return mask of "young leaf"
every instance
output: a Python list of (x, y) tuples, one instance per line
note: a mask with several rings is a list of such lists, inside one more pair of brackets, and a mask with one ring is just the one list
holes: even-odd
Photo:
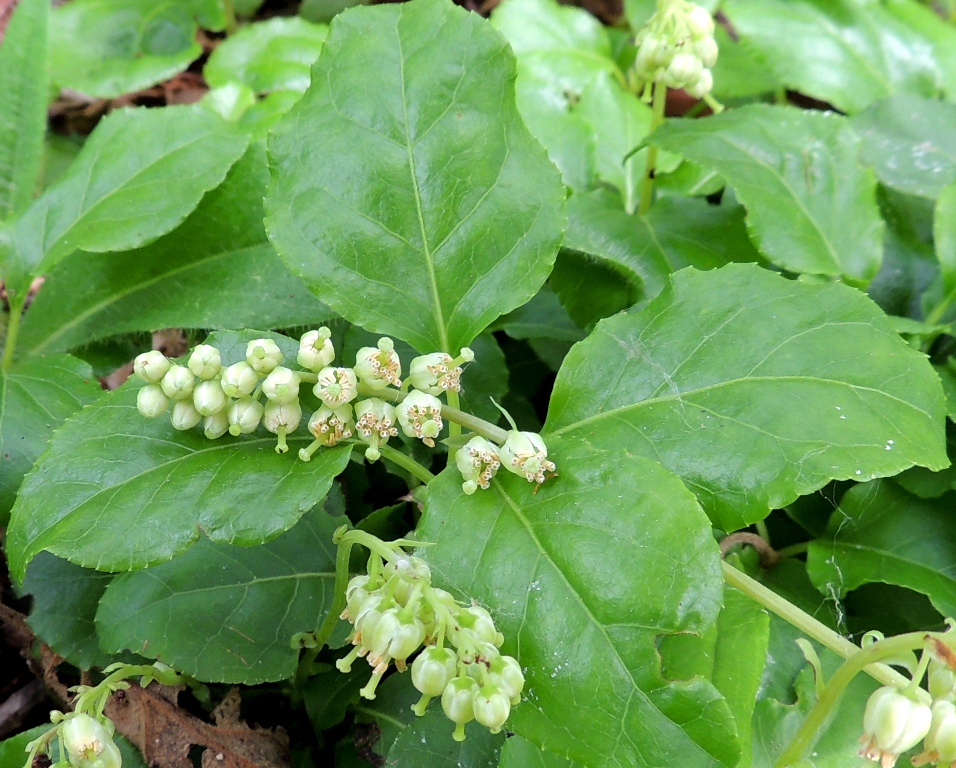
[(270, 328), (317, 324), (333, 316), (284, 265), (268, 242), (262, 223), (262, 199), (269, 179), (264, 147), (258, 142), (231, 168), (224, 182), (205, 196), (183, 224), (150, 245), (123, 253), (96, 254), (79, 251), (65, 258), (49, 276), (22, 323), (18, 351), (35, 354), (68, 349), (120, 333), (168, 328)]
[(55, 429), (77, 410), (95, 401), (103, 393), (88, 364), (67, 355), (56, 355), (19, 362), (6, 372), (0, 372), (0, 524), (5, 523), (23, 478), (46, 448)]
[(669, 121), (653, 134), (652, 141), (662, 147), (681, 154), (706, 167), (714, 168), (730, 183), (748, 212), (748, 225), (756, 246), (774, 263), (790, 271), (839, 276), (866, 284), (876, 273), (881, 261), (883, 225), (876, 203), (876, 181), (872, 172), (859, 163), (859, 141), (844, 119), (830, 114), (754, 104), (703, 120)]
[(48, 79), (46, 63), (48, 22), (50, 4), (45, 0), (21, 0), (15, 9), (0, 46), (0, 117), (0, 222), (25, 208), (33, 197), (38, 181), (46, 122)]
[(126, 648), (163, 661), (180, 671), (206, 682), (255, 684), (286, 679), (294, 673), (299, 653), (289, 642), (296, 633), (317, 630), (332, 603), (336, 553), (331, 534), (345, 519), (333, 517), (320, 505), (304, 516), (293, 528), (268, 543), (250, 547), (218, 544), (202, 539), (186, 553), (158, 566), (116, 577), (107, 588), (95, 620), (103, 647), (118, 652)]
[(946, 185), (956, 180), (956, 139), (951, 128), (956, 122), (956, 104), (923, 98), (913, 94), (900, 94), (879, 102), (851, 119), (851, 125), (862, 140), (863, 157), (874, 169), (880, 181), (887, 186), (905, 193), (935, 199)]
[[(273, 130), (270, 146), (273, 180), (266, 202), (268, 231), (280, 254), (315, 294), (347, 319), (372, 331), (397, 336), (419, 349), (454, 350), (472, 341), (493, 319), (530, 299), (549, 274), (564, 225), (564, 188), (554, 167), (523, 125), (513, 102), (514, 61), (506, 42), (482, 19), (442, 0), (418, 0), (409, 4), (350, 9), (337, 18), (314, 69), (311, 88)], [(374, 88), (367, 88), (368, 71), (381, 74)]]
[(669, 287), (641, 312), (604, 319), (589, 338), (572, 348), (557, 378), (545, 430), (554, 435), (573, 435), (658, 460), (682, 478), (695, 491), (714, 522), (727, 531), (739, 529), (835, 479), (865, 480), (894, 474), (917, 463), (937, 470), (948, 465), (944, 440), (944, 401), (939, 381), (925, 357), (902, 342), (888, 318), (864, 295), (841, 284), (811, 285), (787, 280), (755, 265), (730, 265), (706, 273), (687, 269), (673, 275)]
[(823, 593), (840, 597), (863, 584), (876, 581), (902, 586), (927, 595), (934, 606), (944, 616), (956, 616), (956, 580), (952, 573), (952, 565), (956, 557), (956, 524), (952, 515), (953, 493), (935, 499), (918, 499), (893, 483), (877, 481), (852, 487), (844, 496), (823, 537), (812, 542), (808, 551), (807, 570), (815, 586)]
[[(703, 632), (716, 620), (722, 588), (718, 557), (706, 517), (682, 483), (659, 465), (620, 448), (604, 449), (580, 440), (549, 440), (549, 455), (557, 462), (559, 475), (536, 490), (523, 478), (500, 471), (492, 488), (467, 497), (460, 491), (461, 476), (451, 467), (430, 484), (424, 515), (416, 533), (422, 540), (436, 543), (423, 553), (443, 584), (488, 606), (506, 639), (503, 652), (516, 655), (526, 673), (525, 702), (513, 710), (507, 727), (535, 744), (587, 766), (630, 765), (735, 766), (738, 754), (731, 713), (714, 688), (703, 679), (669, 682), (661, 676), (657, 642), (662, 635)], [(658, 588), (666, 576), (667, 589)]]
[[(163, 562), (189, 549), (203, 532), (212, 542), (249, 545), (263, 542), (290, 528), (304, 513), (323, 498), (348, 461), (350, 447), (320, 450), (308, 464), (295, 458), (296, 451), (313, 439), (303, 428), (289, 437), (290, 453), (281, 456), (274, 452), (275, 438), (262, 432), (235, 439), (228, 435), (211, 442), (198, 429), (178, 433), (164, 416), (151, 421), (136, 410), (137, 383), (132, 381), (81, 412), (56, 433), (44, 461), (39, 462), (29, 476), (12, 514), (6, 542), (11, 571), (19, 582), (29, 561), (44, 548), (82, 566), (111, 571), (136, 569)], [(225, 365), (243, 358), (246, 342), (262, 332), (213, 334), (209, 341), (220, 349)], [(287, 358), (295, 359), (296, 342), (272, 335), (280, 341)]]
[(480, 768), (488, 766), (497, 766), (499, 753), (505, 741), (505, 733), (491, 734), (486, 728), (472, 725), (464, 742), (457, 742), (452, 737), (454, 726), (442, 711), (438, 702), (434, 702), (423, 717), (414, 719), (398, 736), (388, 751), (387, 765), (402, 768)]
[(826, 102), (845, 112), (858, 112), (873, 102), (897, 92), (913, 92), (929, 97), (936, 95), (940, 78), (931, 47), (925, 40), (891, 15), (879, 4), (847, 0), (729, 0), (723, 7), (740, 39), (754, 51), (780, 82), (789, 88)]

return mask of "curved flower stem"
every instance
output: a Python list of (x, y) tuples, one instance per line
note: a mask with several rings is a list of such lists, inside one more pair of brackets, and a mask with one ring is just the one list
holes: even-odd
[(354, 537), (346, 537), (349, 532), (347, 526), (343, 526), (336, 530), (333, 536), (333, 542), (338, 545), (336, 560), (336, 571), (333, 595), (333, 601), (325, 620), (315, 634), (316, 648), (320, 649), (326, 645), (346, 605), (346, 589), (350, 575), (349, 566), (352, 545), (355, 543)]
[[(456, 410), (460, 410), (459, 392), (452, 390), (448, 390), (446, 394), (448, 405)], [(451, 437), (455, 437), (461, 434), (461, 425), (454, 421), (449, 420), (449, 434)]]
[(426, 485), (437, 477), (421, 464), (406, 454), (398, 450), (387, 445), (379, 445), (379, 451), (383, 458), (388, 460), (407, 471)]
[[(638, 213), (642, 215), (646, 214), (650, 208), (653, 198), (654, 177), (658, 154), (658, 147), (652, 143), (648, 148), (646, 156), (646, 166), (641, 189), (641, 196), (638, 209)], [(667, 87), (663, 82), (654, 82), (654, 93), (652, 107), (652, 118), (649, 133), (651, 134), (664, 122), (667, 94)]]

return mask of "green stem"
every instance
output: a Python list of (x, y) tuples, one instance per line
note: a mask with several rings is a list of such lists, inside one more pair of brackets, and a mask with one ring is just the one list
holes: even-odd
[[(653, 198), (654, 175), (658, 156), (658, 147), (652, 144), (648, 148), (646, 159), (646, 166), (641, 189), (641, 197), (638, 212), (642, 215), (646, 214), (650, 208)], [(667, 86), (657, 81), (654, 85), (654, 94), (652, 108), (652, 119), (650, 127), (651, 135), (664, 122), (667, 94)]]
[[(774, 592), (724, 561), (722, 564), (725, 581), (731, 586), (747, 595), (828, 649), (847, 659), (854, 658), (861, 652), (860, 648)], [(864, 670), (873, 678), (886, 685), (906, 686), (910, 680), (884, 664), (872, 664)]]
[(225, 29), (227, 36), (233, 35), (238, 29), (238, 22), (234, 7), (233, 0), (222, 0), (222, 5), (225, 17)]
[(807, 553), (809, 546), (809, 542), (799, 542), (777, 550), (777, 554), (782, 558), (792, 557), (797, 555)]
[(769, 530), (764, 520), (760, 520), (755, 523), (755, 527), (759, 536), (765, 540), (769, 546), (770, 542)]
[(23, 309), (25, 302), (25, 298), (20, 300), (12, 299), (10, 303), (9, 318), (2, 361), (0, 361), (0, 370), (5, 371), (9, 370), (13, 362), (14, 356)]
[[(448, 405), (456, 410), (460, 410), (459, 392), (453, 390), (449, 390), (446, 392)], [(461, 434), (461, 424), (450, 420), (449, 425), (449, 434), (451, 437), (455, 437)]]
[(406, 454), (387, 445), (379, 445), (379, 451), (383, 457), (407, 471), (426, 485), (437, 477), (421, 464)]
[[(844, 690), (859, 672), (866, 671), (871, 674), (870, 668), (883, 665), (874, 663), (881, 659), (896, 656), (902, 653), (923, 647), (928, 638), (941, 637), (939, 633), (915, 632), (888, 638), (879, 641), (863, 649), (857, 649), (837, 671), (824, 688), (817, 701), (786, 748), (774, 763), (773, 768), (786, 768), (799, 762), (805, 752), (810, 746), (838, 703)], [(911, 681), (899, 675), (905, 682), (900, 688), (907, 686)]]
[(354, 542), (354, 537), (344, 537), (347, 532), (347, 526), (342, 526), (334, 533), (333, 540), (338, 546), (336, 560), (336, 573), (333, 596), (333, 601), (326, 619), (315, 634), (316, 648), (321, 649), (326, 645), (346, 605), (346, 589), (350, 576), (349, 568), (351, 549)]

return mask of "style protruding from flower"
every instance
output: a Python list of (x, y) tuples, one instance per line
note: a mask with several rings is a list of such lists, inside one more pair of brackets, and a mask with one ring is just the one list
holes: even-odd
[(397, 422), (396, 408), (378, 398), (372, 398), (357, 403), (355, 407), (356, 422), (355, 427), (360, 439), (369, 444), (364, 456), (371, 462), (377, 461), (381, 457), (380, 446), (388, 442), (389, 438), (397, 436), (399, 432), (395, 426)]
[(436, 396), (448, 391), (460, 392), (461, 386), (462, 364), (474, 361), (474, 352), (468, 347), (461, 349), (459, 356), (455, 358), (446, 353), (432, 353), (414, 358), (409, 367), (408, 384), (421, 392)]
[(864, 734), (861, 739), (862, 747), (860, 756), (880, 763), (881, 768), (893, 768), (900, 754), (914, 747), (929, 733), (933, 719), (930, 694), (919, 688), (904, 691), (894, 686), (883, 686), (870, 696), (864, 714)]
[(378, 340), (377, 347), (364, 347), (357, 352), (354, 372), (360, 381), (373, 390), (384, 390), (387, 386), (402, 387), (401, 379), (402, 371), (401, 362), (398, 355), (394, 349), (394, 343), (389, 337), (383, 337)]
[(424, 444), (430, 447), (435, 447), (435, 439), (441, 431), (443, 424), (441, 413), (443, 404), (435, 396), (421, 391), (414, 391), (409, 393), (403, 401), (396, 408), (397, 417), (404, 433), (410, 437), (421, 439)]
[(357, 386), (357, 378), (355, 373), (352, 369), (344, 367), (327, 367), (318, 372), (318, 379), (313, 389), (313, 393), (327, 406), (331, 408), (336, 408), (350, 402), (356, 398), (358, 393)]
[(513, 473), (524, 477), (530, 482), (543, 483), (546, 479), (546, 473), (554, 473), (556, 469), (555, 463), (547, 459), (548, 454), (546, 445), (541, 437), (536, 433), (511, 430), (502, 446), (497, 450), (503, 467)]
[(412, 684), (422, 695), (412, 709), (419, 716), (423, 716), (431, 700), (439, 697), (443, 711), (454, 724), (454, 738), (459, 741), (465, 738), (465, 725), (473, 720), (497, 734), (505, 723), (513, 706), (518, 704), (525, 680), (517, 660), (498, 651), (504, 640), (489, 612), (480, 606), (459, 604), (449, 592), (432, 586), (431, 570), (422, 558), (407, 554), (403, 548), (413, 542), (384, 542), (363, 531), (349, 531), (342, 536), (371, 549), (367, 572), (352, 578), (346, 589), (346, 607), (341, 616), (355, 626), (348, 640), (354, 648), (335, 664), (341, 671), (348, 672), (356, 660), (364, 657), (372, 668), (372, 676), (360, 695), (374, 700), (377, 685), (392, 663), (400, 673), (407, 669), (409, 658), (424, 645), (410, 665)]
[(501, 464), (498, 452), (499, 448), (483, 437), (475, 436), (456, 452), (456, 464), (464, 479), (462, 489), (466, 495), (474, 494), (478, 488), (486, 490), (490, 487), (490, 483)]
[(315, 373), (332, 364), (335, 357), (335, 352), (332, 342), (330, 341), (331, 333), (327, 327), (322, 327), (316, 330), (307, 331), (301, 338), (296, 362), (303, 368)]

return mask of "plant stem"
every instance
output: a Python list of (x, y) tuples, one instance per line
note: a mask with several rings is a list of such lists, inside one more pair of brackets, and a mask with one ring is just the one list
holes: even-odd
[(803, 554), (808, 552), (809, 542), (799, 542), (783, 548), (777, 551), (780, 558), (792, 557), (796, 555)]
[(379, 445), (379, 451), (383, 457), (407, 471), (426, 485), (437, 477), (421, 464), (406, 454), (387, 445)]
[[(724, 561), (722, 564), (725, 581), (731, 586), (739, 590), (791, 624), (808, 636), (832, 651), (847, 659), (854, 658), (862, 651), (859, 647), (774, 592)], [(874, 664), (867, 665), (864, 671), (873, 678), (886, 685), (905, 686), (910, 680), (884, 664)]]
[(10, 301), (9, 318), (2, 361), (0, 361), (0, 370), (5, 371), (9, 370), (13, 362), (19, 329), (22, 316), (25, 299)]
[[(915, 632), (884, 639), (862, 649), (858, 648), (837, 671), (826, 685), (815, 704), (788, 745), (775, 762), (773, 768), (786, 768), (800, 761), (804, 753), (808, 749), (838, 703), (843, 691), (860, 671), (870, 672), (871, 667), (885, 665), (875, 664), (878, 660), (898, 655), (924, 646), (928, 638), (938, 637), (939, 633)], [(909, 680), (900, 675), (905, 682), (901, 688), (909, 684)]]
[(349, 564), (353, 538), (342, 538), (347, 531), (346, 526), (342, 526), (334, 533), (333, 540), (338, 546), (336, 560), (336, 572), (332, 604), (325, 620), (315, 634), (316, 648), (320, 649), (326, 645), (333, 631), (346, 604), (346, 588), (350, 577)]
[(238, 22), (233, 3), (233, 0), (222, 0), (222, 5), (225, 17), (225, 29), (227, 36), (233, 35), (238, 29)]
[[(654, 177), (658, 154), (658, 147), (652, 144), (648, 148), (646, 158), (646, 166), (641, 189), (641, 197), (638, 211), (642, 216), (650, 209), (653, 197)], [(660, 82), (655, 82), (652, 109), (652, 118), (650, 128), (651, 135), (664, 121), (667, 96), (667, 86)]]
[(760, 520), (755, 523), (755, 527), (757, 532), (759, 536), (765, 540), (769, 544), (771, 543), (768, 528), (764, 520)]
[[(452, 390), (447, 390), (447, 401), (449, 406), (457, 410), (460, 410), (459, 392)], [(455, 437), (461, 434), (461, 424), (450, 420), (449, 425), (449, 434), (451, 437)]]

